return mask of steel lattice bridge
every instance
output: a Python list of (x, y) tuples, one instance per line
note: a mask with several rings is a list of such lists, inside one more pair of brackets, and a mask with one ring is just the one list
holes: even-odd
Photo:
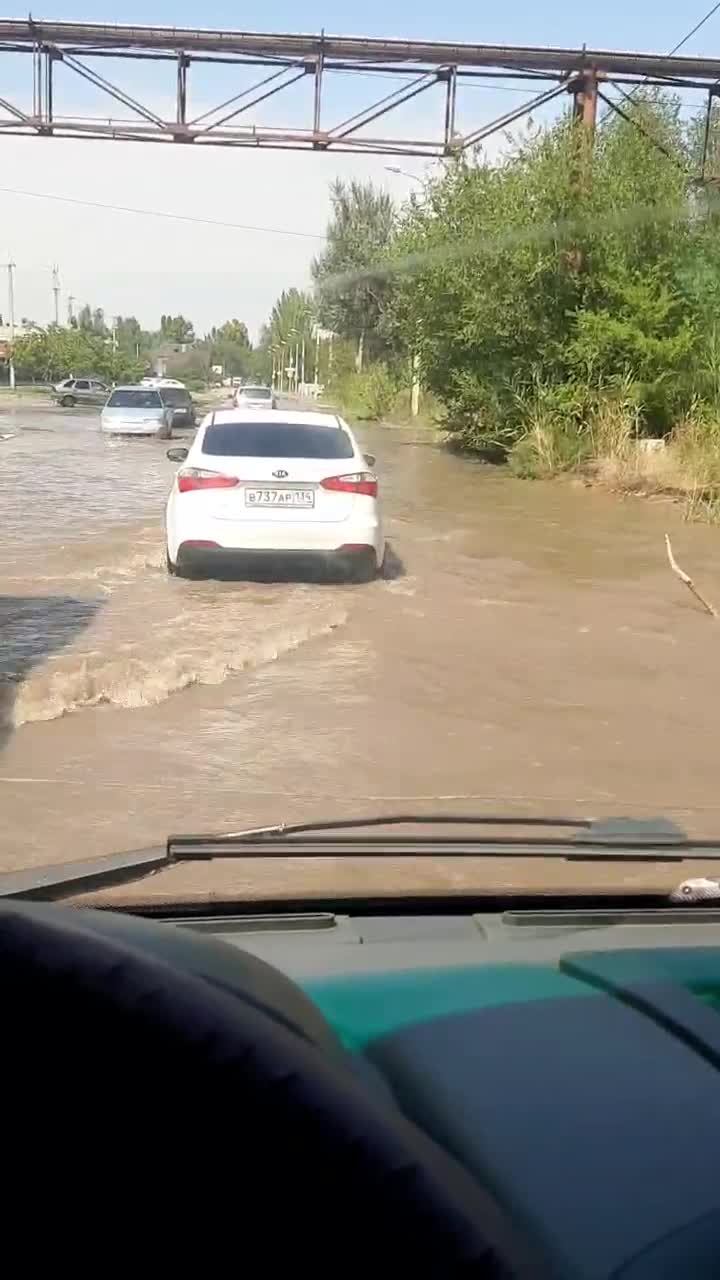
[[(571, 94), (577, 114), (592, 128), (604, 84), (614, 85), (623, 96), (624, 86), (653, 85), (679, 89), (702, 89), (707, 93), (708, 119), (720, 80), (720, 59), (578, 49), (537, 48), (321, 35), (281, 34), (28, 20), (0, 20), (0, 88), (0, 132), (6, 135), (123, 140), (162, 143), (440, 157), (461, 153), (563, 94)], [(498, 118), (461, 133), (457, 126), (457, 92), (465, 84), (510, 79), (527, 84), (530, 97)], [(169, 120), (102, 73), (109, 59), (141, 64), (168, 64), (174, 109)], [(266, 127), (246, 122), (252, 109), (302, 80), (309, 82), (307, 117), (302, 126)], [(377, 123), (417, 96), (439, 94), (436, 129), (422, 130), (427, 136), (408, 138), (385, 136)], [(342, 121), (328, 120), (327, 81), (337, 72), (378, 79), (376, 94), (366, 78), (368, 105)], [(237, 77), (237, 91), (201, 115), (193, 115), (190, 90), (193, 67), (224, 68), (223, 77)], [(78, 77), (92, 86), (93, 114), (62, 115), (56, 108), (58, 70)], [(27, 54), (26, 90), (17, 101), (8, 89), (8, 59)], [(389, 79), (401, 77), (401, 86), (383, 94)]]

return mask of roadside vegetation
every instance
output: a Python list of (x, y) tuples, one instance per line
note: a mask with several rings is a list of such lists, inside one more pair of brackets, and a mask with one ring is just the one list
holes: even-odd
[(238, 319), (229, 320), (203, 337), (197, 337), (192, 322), (183, 316), (162, 315), (158, 330), (144, 330), (134, 316), (107, 319), (102, 309), (85, 304), (67, 326), (51, 325), (46, 328), (36, 326), (15, 341), (12, 352), (18, 381), (45, 384), (58, 381), (64, 377), (89, 375), (117, 382), (136, 381), (151, 368), (154, 357), (161, 356), (168, 363), (168, 373), (183, 380), (191, 390), (202, 391), (216, 378), (215, 370), (221, 368), (226, 376), (263, 377), (269, 374), (268, 353), (264, 348), (252, 348), (246, 324)]
[(509, 465), (520, 478), (549, 477), (580, 470), (590, 479), (635, 492), (662, 490), (686, 495), (690, 515), (714, 516), (720, 508), (720, 204), (714, 175), (720, 176), (720, 121), (712, 118), (703, 181), (699, 181), (705, 120), (684, 117), (677, 98), (650, 88), (622, 105), (626, 118), (610, 113), (600, 121), (592, 148), (585, 131), (567, 116), (546, 129), (530, 128), (509, 144), (502, 162), (490, 164), (481, 155), (452, 161), (400, 209), (371, 185), (335, 183), (326, 248), (313, 265), (314, 292), (306, 298), (307, 315), (334, 333), (334, 365), (320, 369), (327, 394), (354, 416), (399, 420), (408, 416), (413, 369), (421, 380), (420, 416), (435, 422), (451, 445)]
[(137, 376), (160, 345), (174, 352), (171, 372), (197, 391), (222, 373), (271, 381), (282, 390), (322, 387), (322, 400), (357, 418), (424, 422), (438, 428), (451, 446), (509, 466), (527, 480), (580, 472), (589, 480), (640, 493), (660, 490), (685, 496), (689, 515), (720, 516), (720, 118), (715, 107), (706, 139), (704, 117), (689, 118), (671, 93), (649, 88), (622, 102), (623, 116), (602, 112), (594, 139), (568, 116), (509, 140), (501, 160), (492, 164), (480, 153), (446, 161), (401, 207), (373, 183), (334, 182), (325, 245), (311, 265), (311, 288), (281, 293), (254, 347), (242, 322), (234, 319), (200, 338), (185, 316), (162, 316), (159, 331), (146, 332), (134, 317), (117, 317), (110, 326), (102, 312), (85, 305), (70, 328), (51, 327), (17, 341), (14, 358), (20, 375), (47, 381), (80, 369), (115, 379)]

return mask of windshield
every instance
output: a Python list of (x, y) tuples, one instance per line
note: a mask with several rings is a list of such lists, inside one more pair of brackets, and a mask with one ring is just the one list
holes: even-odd
[(187, 406), (190, 402), (190, 396), (186, 389), (169, 387), (165, 387), (161, 389), (160, 394), (164, 403), (171, 406)]
[(209, 426), (205, 433), (202, 446), (204, 453), (209, 455), (272, 458), (348, 459), (353, 457), (353, 448), (350, 438), (345, 431), (337, 427), (307, 426), (295, 423), (277, 424), (268, 422), (238, 423), (229, 422)]
[(239, 388), (238, 394), (238, 398), (249, 398), (259, 400), (269, 400), (272, 394), (270, 388), (260, 387), (246, 387)]
[(138, 409), (161, 408), (163, 403), (157, 391), (139, 388), (135, 389), (117, 389), (112, 393), (107, 402), (107, 408), (129, 408)]
[[(356, 36), (312, 35), (313, 10), (288, 7), (290, 30), (231, 31), (230, 13), (176, 14), (178, 28), (121, 25), (108, 46), (98, 40), (111, 11), (87, 0), (79, 22), (47, 28), (15, 17), (0, 101), (2, 248), (0, 263), (0, 873), (162, 845), (168, 836), (397, 813), (594, 819), (666, 817), (692, 836), (720, 837), (717, 691), (720, 645), (720, 17), (656, 4), (501, 6), (481, 28), (456, 6), (400, 12), (390, 41), (388, 12), (339, 2), (331, 24)], [(323, 858), (298, 870), (276, 857), (248, 868), (220, 861), (155, 875), (137, 893), (234, 899), (247, 889), (305, 897), (340, 886), (379, 894), (642, 892), (720, 869), (507, 857), (489, 862), (449, 856), (452, 828), (411, 832), (433, 842), (431, 854), (402, 860)]]

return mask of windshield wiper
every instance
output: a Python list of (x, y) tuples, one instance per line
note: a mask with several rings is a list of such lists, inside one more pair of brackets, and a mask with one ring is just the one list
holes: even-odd
[[(643, 820), (618, 818), (597, 820), (562, 817), (528, 817), (431, 813), (427, 814), (396, 814), (259, 827), (228, 832), (171, 835), (164, 846), (74, 863), (67, 863), (0, 875), (0, 897), (51, 900), (132, 882), (182, 863), (230, 859), (385, 857), (532, 858), (601, 863), (680, 863), (697, 858), (720, 861), (720, 839), (690, 839), (677, 825), (664, 819)], [(447, 827), (515, 828), (515, 834), (479, 833), (443, 834), (379, 834), (376, 829), (400, 826)], [(546, 834), (516, 834), (524, 829)], [(553, 830), (572, 834), (547, 834)]]
[[(681, 828), (664, 819), (643, 820), (618, 818), (597, 820), (551, 816), (530, 816), (402, 813), (367, 817), (285, 824), (220, 833), (173, 834), (167, 841), (167, 854), (174, 862), (230, 857), (286, 857), (291, 849), (293, 856), (352, 856), (433, 856), (437, 854), (459, 856), (528, 856), (564, 858), (570, 860), (655, 860), (682, 861), (689, 847), (720, 849), (718, 841), (690, 841)], [(354, 834), (364, 830), (399, 826), (466, 827), (573, 830), (573, 836), (464, 834), (460, 836)]]

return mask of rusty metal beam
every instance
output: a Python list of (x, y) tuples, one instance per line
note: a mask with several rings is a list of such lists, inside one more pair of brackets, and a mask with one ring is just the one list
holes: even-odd
[(328, 138), (344, 139), (354, 132), (398, 107), (434, 85), (437, 81), (437, 75), (433, 72), (421, 76), (414, 80), (407, 86), (392, 92), (370, 106), (354, 114), (329, 131)]
[[(276, 94), (305, 77), (306, 71), (302, 70), (283, 83), (275, 86), (251, 99), (223, 117), (219, 120), (205, 126), (201, 133), (206, 136), (221, 126), (254, 106)], [(288, 71), (284, 67), (283, 74)], [(258, 84), (251, 88), (259, 88)], [(267, 79), (274, 79), (273, 76)], [(213, 111), (207, 114), (214, 114)], [(237, 95), (241, 97), (245, 95)]]
[(322, 52), (326, 58), (345, 58), (354, 62), (383, 61), (394, 64), (412, 62), (433, 66), (462, 66), (519, 68), (567, 75), (589, 66), (611, 77), (618, 74), (637, 77), (675, 75), (715, 81), (720, 79), (720, 58), (606, 50), (494, 45), (287, 33), (270, 33), (150, 26), (1, 19), (0, 24), (0, 43), (20, 45), (39, 43), (72, 44), (87, 49), (185, 51), (190, 54), (213, 52), (265, 56), (284, 56), (299, 60), (314, 59)]
[(55, 56), (68, 68), (120, 103), (136, 113), (159, 128), (165, 130), (170, 126), (153, 112), (114, 84), (91, 69), (87, 67), (72, 55), (66, 55), (54, 48)]
[(465, 150), (520, 119), (535, 109), (550, 102), (566, 92), (566, 85), (562, 84), (546, 91), (502, 115), (470, 134), (455, 140), (456, 149)]

